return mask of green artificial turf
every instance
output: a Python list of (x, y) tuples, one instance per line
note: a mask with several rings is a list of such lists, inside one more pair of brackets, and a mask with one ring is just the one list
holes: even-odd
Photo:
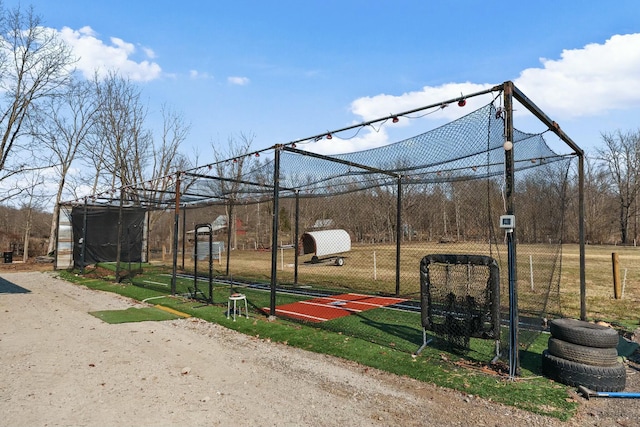
[(111, 310), (90, 312), (88, 313), (110, 324), (114, 324), (134, 322), (151, 321), (160, 321), (178, 319), (181, 316), (153, 307), (135, 308), (131, 307), (124, 310)]

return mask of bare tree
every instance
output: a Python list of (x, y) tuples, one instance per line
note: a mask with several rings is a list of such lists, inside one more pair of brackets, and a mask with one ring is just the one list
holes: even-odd
[[(162, 204), (168, 186), (172, 185), (172, 181), (165, 178), (180, 170), (184, 170), (190, 167), (189, 159), (180, 153), (180, 146), (185, 141), (190, 129), (190, 124), (186, 123), (182, 115), (165, 105), (161, 107), (162, 127), (157, 144), (151, 131), (146, 127), (147, 107), (143, 102), (141, 90), (130, 81), (114, 72), (110, 72), (103, 80), (95, 76), (92, 82), (93, 105), (98, 108), (92, 119), (91, 131), (84, 140), (82, 147), (84, 153), (83, 160), (92, 172), (91, 193), (97, 194), (100, 187), (109, 188), (114, 196), (118, 187), (126, 191), (127, 195), (137, 202)], [(160, 215), (151, 214), (149, 224), (152, 229)]]
[(42, 206), (51, 198), (44, 193), (46, 187), (43, 182), (44, 178), (40, 170), (35, 170), (30, 173), (25, 173), (22, 182), (26, 196), (22, 202), (21, 211), (23, 211), (21, 217), (23, 224), (23, 261), (27, 262), (29, 256), (30, 244), (34, 223), (34, 213), (41, 211)]
[(151, 132), (144, 127), (147, 111), (146, 106), (141, 102), (141, 91), (128, 80), (111, 72), (103, 81), (96, 81), (96, 94), (100, 108), (96, 118), (96, 122), (92, 139), (85, 146), (90, 154), (90, 162), (95, 171), (94, 180), (94, 193), (100, 183), (113, 189), (144, 181), (145, 171), (153, 157), (153, 142)]
[(99, 107), (98, 101), (94, 95), (92, 83), (84, 80), (72, 82), (61, 96), (50, 98), (40, 109), (36, 120), (32, 125), (34, 139), (38, 142), (38, 146), (48, 149), (43, 153), (51, 157), (47, 159), (57, 177), (57, 186), (48, 249), (48, 254), (53, 252), (55, 243), (57, 218), (59, 210), (59, 206), (67, 181), (67, 176), (80, 147), (85, 143), (94, 124)]
[(149, 200), (162, 200), (162, 195), (167, 188), (168, 181), (160, 178), (166, 177), (180, 170), (186, 170), (189, 166), (189, 162), (187, 158), (181, 154), (179, 150), (181, 145), (185, 140), (189, 133), (191, 125), (186, 123), (183, 116), (163, 103), (161, 110), (163, 123), (160, 146), (152, 145), (152, 166), (148, 178), (154, 182), (149, 194), (145, 195)]
[[(170, 184), (169, 180), (163, 178), (180, 170), (188, 169), (190, 165), (188, 159), (179, 152), (180, 147), (188, 135), (190, 128), (190, 124), (186, 123), (182, 115), (170, 108), (165, 104), (161, 109), (163, 124), (161, 140), (159, 147), (153, 146), (152, 167), (150, 171), (149, 170), (151, 186), (143, 196), (148, 200), (154, 201), (156, 203), (162, 203), (167, 189)], [(155, 229), (156, 224), (162, 217), (162, 212), (155, 213), (151, 211), (149, 222), (150, 232)], [(174, 228), (169, 228), (170, 232)]]
[[(252, 143), (255, 136), (251, 134), (240, 133), (238, 137), (230, 136), (227, 141), (226, 151), (212, 143), (212, 147), (216, 161), (216, 171), (218, 176), (230, 179), (229, 181), (221, 180), (217, 181), (219, 188), (220, 194), (227, 198), (228, 202), (226, 206), (227, 222), (228, 231), (233, 238), (232, 243), (233, 247), (228, 249), (235, 248), (237, 244), (236, 227), (236, 220), (233, 208), (239, 193), (242, 187), (241, 180), (250, 168), (251, 159), (247, 157)], [(225, 163), (226, 159), (232, 160)]]
[(602, 138), (606, 146), (598, 151), (599, 155), (604, 167), (609, 175), (611, 189), (617, 197), (618, 225), (622, 244), (628, 243), (629, 221), (635, 214), (636, 199), (640, 188), (640, 131), (631, 131), (624, 133), (619, 130), (614, 133), (602, 133)]
[(586, 157), (585, 166), (585, 237), (587, 242), (598, 243), (603, 243), (608, 241), (615, 230), (615, 213), (609, 208), (615, 204), (615, 199), (614, 194), (610, 191), (609, 178), (607, 170), (599, 165), (593, 157)]
[(36, 15), (32, 7), (22, 10), (19, 6), (11, 10), (0, 10), (0, 81), (0, 90), (2, 97), (0, 103), (0, 182), (22, 171), (30, 160), (23, 157), (22, 161), (13, 158), (12, 154), (25, 130), (25, 122), (35, 104), (48, 97), (55, 95), (67, 82), (70, 75), (70, 68), (75, 61), (68, 46), (53, 32), (42, 25), (40, 17)]

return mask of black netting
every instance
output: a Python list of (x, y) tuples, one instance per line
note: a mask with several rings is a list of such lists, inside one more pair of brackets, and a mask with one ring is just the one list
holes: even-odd
[[(120, 261), (140, 263), (143, 256), (142, 251), (145, 213), (146, 209), (129, 207), (123, 210), (113, 206), (96, 207), (98, 206), (84, 207), (80, 206), (72, 209), (71, 214), (73, 233), (73, 257), (75, 266), (80, 267), (101, 262), (112, 262), (117, 260), (119, 245), (120, 251)], [(120, 239), (117, 238), (120, 231)]]
[[(281, 182), (283, 187), (298, 190), (310, 195), (332, 194), (388, 185), (395, 185), (395, 177), (401, 175), (410, 184), (447, 182), (478, 179), (504, 175), (504, 121), (495, 117), (496, 111), (492, 103), (464, 117), (433, 130), (402, 141), (377, 148), (353, 153), (332, 156), (333, 161), (329, 165), (326, 159), (313, 157), (311, 153), (306, 156), (304, 151), (283, 151), (281, 159)], [(516, 171), (525, 170), (535, 166), (532, 161), (550, 162), (562, 159), (549, 148), (541, 135), (528, 134), (515, 130), (514, 143), (517, 147), (514, 159)]]
[(500, 336), (500, 270), (496, 260), (488, 256), (457, 254), (431, 254), (424, 257), (420, 263), (421, 303), (421, 312), (422, 326), (445, 339), (453, 350), (459, 352), (469, 350), (471, 337), (498, 340)]

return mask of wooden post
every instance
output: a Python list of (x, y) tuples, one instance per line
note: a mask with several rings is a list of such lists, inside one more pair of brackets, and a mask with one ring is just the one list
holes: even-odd
[(614, 252), (612, 254), (613, 282), (614, 288), (614, 299), (621, 299), (621, 295), (622, 295), (620, 278), (619, 263), (619, 258), (618, 253)]

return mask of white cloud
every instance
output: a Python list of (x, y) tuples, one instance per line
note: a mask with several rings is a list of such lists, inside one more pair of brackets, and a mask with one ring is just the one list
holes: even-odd
[(155, 51), (150, 48), (149, 48), (142, 46), (141, 48), (146, 56), (147, 57), (150, 59), (155, 59), (156, 57)]
[[(353, 134), (358, 132), (356, 136), (350, 137), (347, 131), (339, 135), (335, 135), (330, 139), (324, 138), (316, 142), (305, 144), (301, 144), (299, 148), (307, 151), (329, 155), (361, 151), (379, 146), (385, 145), (388, 141), (388, 136), (385, 127), (377, 128), (365, 127), (367, 128), (361, 128), (360, 133), (356, 130), (349, 131)], [(343, 139), (340, 137), (348, 138), (350, 139)]]
[[(563, 119), (594, 116), (617, 110), (636, 108), (640, 106), (640, 34), (613, 35), (602, 44), (592, 43), (582, 48), (562, 51), (559, 60), (541, 59), (542, 67), (523, 70), (514, 82), (516, 86), (552, 118)], [(383, 94), (355, 99), (351, 105), (351, 112), (359, 117), (358, 122), (371, 120), (445, 101), (469, 94), (482, 91), (502, 82), (498, 81), (490, 83), (448, 83), (438, 86), (425, 86), (420, 90), (395, 96)], [(490, 102), (490, 97), (468, 98), (466, 108), (458, 108), (455, 103), (443, 109), (434, 109), (413, 114), (419, 116), (428, 113), (425, 118), (451, 121)], [(351, 148), (355, 150), (357, 146), (370, 148), (389, 142), (380, 138), (387, 134), (368, 130)], [(335, 143), (327, 144), (322, 143), (319, 147), (328, 153)], [(407, 126), (415, 121), (401, 120), (393, 126)]]
[[(434, 104), (456, 99), (472, 93), (483, 91), (494, 86), (489, 84), (475, 84), (466, 82), (464, 83), (449, 83), (435, 87), (426, 86), (420, 91), (411, 92), (396, 96), (384, 94), (356, 99), (351, 105), (351, 111), (362, 118), (363, 122)], [(451, 120), (455, 119), (468, 112), (485, 104), (487, 100), (480, 101), (473, 98), (468, 100), (464, 110), (450, 107), (444, 108), (436, 107), (430, 110), (416, 113), (411, 116), (418, 116), (430, 112), (439, 119), (445, 118)], [(396, 124), (402, 126), (408, 122), (402, 120)]]
[(193, 70), (193, 69), (189, 71), (189, 75), (191, 79), (208, 79), (213, 77), (206, 72), (201, 72), (197, 70)]
[(603, 44), (591, 43), (580, 49), (564, 50), (558, 60), (541, 59), (542, 68), (525, 69), (514, 82), (517, 86), (544, 110), (564, 118), (571, 118), (601, 114), (609, 111), (640, 107), (640, 33), (624, 35), (614, 35)]
[(248, 85), (250, 82), (249, 78), (245, 77), (233, 76), (227, 78), (228, 83), (235, 85), (239, 85), (241, 86)]
[[(458, 107), (456, 101), (460, 98), (470, 94), (484, 91), (494, 86), (493, 84), (477, 84), (466, 82), (464, 83), (449, 83), (434, 87), (425, 86), (421, 91), (408, 92), (398, 96), (383, 94), (370, 97), (359, 98), (352, 102), (351, 111), (360, 118), (356, 122), (365, 122), (398, 114), (431, 105), (435, 106), (430, 109), (408, 114), (407, 117), (418, 118), (422, 117), (440, 120), (446, 122), (454, 120), (488, 103), (491, 97), (477, 97), (466, 99), (466, 104), (464, 108)], [(356, 138), (347, 140), (340, 144), (336, 143), (337, 135), (330, 141), (320, 141), (307, 148), (311, 151), (333, 154), (369, 149), (388, 144), (388, 134), (385, 128), (391, 124), (388, 122), (383, 125), (379, 123), (363, 128)], [(417, 122), (402, 116), (399, 121), (392, 125), (396, 128), (409, 127)], [(443, 108), (439, 105), (447, 101), (453, 101)]]
[(97, 70), (99, 76), (111, 71), (115, 71), (135, 81), (149, 81), (158, 78), (161, 74), (161, 67), (156, 63), (149, 60), (155, 57), (153, 51), (147, 48), (140, 49), (145, 59), (138, 61), (131, 58), (137, 53), (135, 45), (115, 37), (110, 38), (110, 44), (105, 44), (88, 25), (77, 30), (66, 27), (59, 31), (60, 36), (73, 50), (74, 55), (79, 59), (76, 65), (86, 78), (91, 78)]

